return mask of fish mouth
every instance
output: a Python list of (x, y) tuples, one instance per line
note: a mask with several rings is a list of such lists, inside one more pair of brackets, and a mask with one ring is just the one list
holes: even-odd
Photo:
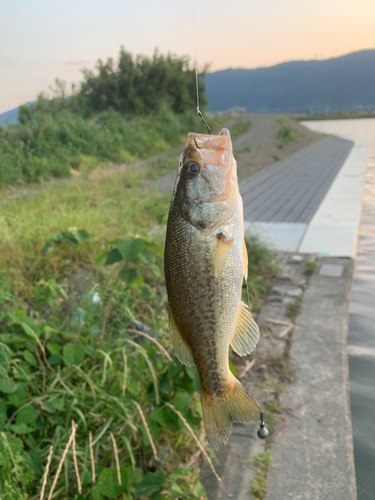
[(225, 128), (223, 128), (218, 135), (214, 135), (191, 133), (188, 136), (188, 141), (183, 156), (187, 160), (193, 157), (199, 161), (202, 167), (212, 165), (223, 167), (230, 171), (232, 170), (235, 163), (233, 156), (233, 151), (231, 137), (229, 130)]
[(227, 128), (223, 128), (218, 135), (213, 135), (193, 133), (193, 132), (188, 135), (188, 143), (200, 150), (205, 149), (212, 151), (226, 150), (232, 152), (232, 145), (230, 132)]

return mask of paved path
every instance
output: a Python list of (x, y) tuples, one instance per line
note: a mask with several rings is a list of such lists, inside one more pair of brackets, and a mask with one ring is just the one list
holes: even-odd
[(257, 233), (276, 248), (287, 251), (299, 251), (303, 253), (317, 253), (322, 255), (355, 257), (361, 206), (363, 182), (369, 145), (375, 134), (375, 120), (371, 119), (312, 122), (305, 122), (304, 125), (316, 131), (337, 135), (341, 137), (329, 137), (297, 153), (280, 164), (275, 164), (240, 184), (240, 189), (244, 196), (245, 228), (247, 232)]
[(264, 169), (241, 183), (241, 193), (244, 204), (244, 218), (249, 221), (301, 223), (308, 223), (320, 204), (352, 148), (353, 142), (335, 137), (328, 137), (296, 153), (281, 163), (272, 165)]
[(354, 452), (357, 482), (358, 500), (373, 500), (375, 496), (375, 340), (375, 119), (365, 119), (363, 120), (349, 120), (322, 122), (311, 122), (307, 125), (315, 130), (336, 134), (355, 141), (357, 151), (364, 150), (368, 153), (364, 160), (365, 165), (363, 190), (362, 195), (362, 209), (358, 226), (358, 239), (349, 323), (348, 349), (349, 354), (350, 393), (354, 446)]
[(323, 276), (318, 273), (313, 276), (305, 294), (302, 313), (297, 317), (290, 354), (290, 358), (296, 374), (296, 382), (290, 386), (288, 391), (281, 395), (281, 407), (289, 410), (289, 415), (277, 430), (278, 439), (274, 439), (272, 446), (273, 466), (268, 476), (268, 489), (267, 500), (356, 500), (351, 427), (347, 386), (347, 321), (353, 262), (348, 259), (322, 257), (319, 263), (343, 266), (342, 276), (335, 278)]

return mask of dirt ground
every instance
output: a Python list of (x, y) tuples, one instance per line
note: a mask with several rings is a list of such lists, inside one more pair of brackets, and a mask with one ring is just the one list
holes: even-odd
[[(322, 135), (308, 129), (295, 120), (288, 120), (296, 131), (296, 140), (287, 143), (282, 150), (276, 146), (281, 142), (278, 136), (280, 126), (276, 119), (282, 115), (274, 114), (266, 114), (244, 113), (238, 117), (230, 120), (224, 125), (229, 128), (238, 121), (251, 121), (251, 126), (247, 132), (237, 137), (233, 142), (234, 155), (237, 161), (239, 182), (249, 177), (260, 170), (270, 165), (276, 161), (281, 161), (299, 150), (323, 138)], [(176, 170), (154, 181), (147, 184), (148, 189), (157, 189), (162, 192), (173, 192), (177, 171), (177, 161), (176, 164)], [(277, 155), (280, 160), (275, 160), (273, 155)], [(248, 147), (251, 151), (244, 151)]]
[[(277, 155), (282, 160), (301, 149), (321, 139), (321, 135), (306, 128), (298, 122), (290, 119), (289, 122), (297, 132), (297, 140), (287, 143), (282, 150), (276, 146), (280, 143), (280, 138), (278, 138), (278, 133), (280, 126), (276, 119), (281, 115), (271, 114), (261, 114), (247, 113), (240, 116), (240, 121), (251, 121), (251, 126), (248, 132), (237, 137), (233, 142), (233, 147), (238, 167), (238, 175), (239, 181), (246, 179), (263, 168), (270, 165), (276, 161), (273, 155)], [(243, 148), (250, 148), (250, 152), (245, 152)]]

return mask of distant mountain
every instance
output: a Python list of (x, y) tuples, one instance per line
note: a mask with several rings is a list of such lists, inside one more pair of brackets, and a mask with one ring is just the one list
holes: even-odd
[[(17, 107), (1, 114), (0, 115), (0, 126), (6, 126), (8, 122), (10, 124), (18, 123), (18, 113), (19, 107)], [(32, 104), (36, 101), (31, 101), (24, 104), (26, 104), (27, 105)]]
[(340, 57), (325, 60), (295, 61), (280, 64), (271, 67), (252, 69), (228, 69), (206, 74), (206, 88), (210, 111), (225, 110), (234, 106), (243, 107), (252, 112), (317, 113), (359, 111), (375, 110), (375, 49), (351, 53)]
[[(287, 62), (270, 67), (253, 69), (228, 69), (206, 74), (206, 90), (210, 111), (226, 110), (236, 106), (244, 108), (252, 112), (293, 113), (308, 113), (312, 114), (357, 111), (355, 112), (375, 111), (375, 48), (351, 53), (340, 57), (324, 60), (297, 61)], [(8, 123), (18, 123), (18, 107), (0, 115), (0, 126), (4, 126)]]

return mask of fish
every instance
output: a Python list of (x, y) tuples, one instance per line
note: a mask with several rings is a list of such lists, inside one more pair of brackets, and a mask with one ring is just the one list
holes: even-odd
[(243, 205), (237, 178), (237, 164), (235, 159), (229, 129), (223, 128), (218, 135), (190, 133), (180, 161), (168, 217), (165, 245), (165, 274), (169, 308), (169, 326), (172, 344), (177, 358), (185, 365), (196, 366), (200, 379), (202, 410), (207, 438), (212, 448), (217, 450), (226, 444), (231, 433), (233, 422), (251, 422), (259, 418), (259, 406), (231, 372), (229, 366), (229, 344), (239, 356), (249, 355), (254, 349), (259, 339), (259, 329), (251, 314), (249, 307), (241, 300), (243, 279), (247, 279), (248, 259), (244, 236)]

